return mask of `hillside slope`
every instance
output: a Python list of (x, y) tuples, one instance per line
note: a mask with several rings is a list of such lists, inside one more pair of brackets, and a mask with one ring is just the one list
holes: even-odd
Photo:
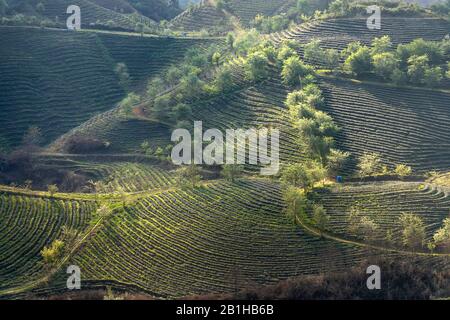
[(191, 47), (211, 43), (212, 40), (127, 36), (111, 34), (84, 32), (73, 32), (14, 27), (1, 27), (0, 41), (9, 45), (0, 47), (0, 126), (0, 137), (11, 147), (19, 145), (23, 134), (31, 126), (38, 126), (42, 131), (45, 143), (49, 142), (90, 119), (96, 114), (112, 109), (126, 95), (114, 70), (117, 63), (125, 63), (130, 77), (130, 88), (141, 87), (150, 78), (183, 58), (186, 51)]

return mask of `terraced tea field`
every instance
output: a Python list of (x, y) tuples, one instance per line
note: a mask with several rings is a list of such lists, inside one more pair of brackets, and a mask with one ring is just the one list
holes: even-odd
[(74, 229), (78, 233), (82, 232), (87, 226), (97, 205), (93, 202), (48, 199), (48, 198), (23, 196), (1, 193), (0, 198), (0, 290), (22, 285), (37, 279), (43, 276), (44, 266), (40, 252), (44, 246), (48, 246), (54, 239), (62, 239), (62, 230), (63, 226)]
[(40, 166), (48, 168), (69, 170), (77, 174), (81, 174), (91, 178), (93, 182), (101, 182), (96, 184), (95, 192), (100, 193), (113, 193), (117, 191), (128, 192), (137, 192), (147, 190), (161, 189), (168, 188), (174, 185), (175, 177), (173, 169), (168, 166), (163, 166), (156, 164), (156, 160), (152, 160), (155, 164), (144, 162), (138, 162), (112, 161), (108, 158), (104, 161), (90, 161), (68, 156), (61, 156), (59, 157), (44, 157), (40, 158)]
[(297, 41), (302, 44), (306, 44), (312, 40), (317, 39), (321, 40), (323, 48), (333, 48), (341, 50), (346, 47), (349, 42), (358, 41), (366, 45), (370, 44), (373, 38), (385, 35), (389, 35), (393, 44), (408, 43), (415, 39), (420, 38), (427, 40), (441, 41), (449, 32), (450, 28), (450, 22), (437, 18), (414, 18), (384, 17), (382, 20), (382, 25), (380, 30), (369, 30), (367, 27), (367, 18), (348, 18), (332, 19), (321, 21), (310, 22), (301, 24), (290, 30), (271, 35), (272, 40), (277, 43), (289, 39)]
[(125, 63), (131, 78), (132, 85), (135, 85), (153, 75), (157, 75), (168, 67), (179, 62), (184, 56), (187, 50), (196, 46), (204, 48), (216, 43), (219, 43), (223, 40), (217, 39), (174, 38), (166, 37), (143, 37), (109, 34), (98, 34), (100, 40), (116, 63)]
[(211, 28), (220, 28), (224, 30), (231, 30), (232, 28), (227, 16), (221, 11), (220, 11), (214, 6), (208, 3), (205, 3), (200, 6), (195, 7), (190, 10), (182, 12), (182, 13), (170, 21), (173, 28), (177, 30), (190, 31), (200, 31), (204, 29), (211, 30)]
[(450, 166), (450, 129), (448, 125), (450, 118), (450, 112), (449, 108), (450, 94), (442, 92), (419, 89), (401, 88), (381, 85), (358, 83), (358, 86), (352, 81), (325, 79), (321, 83), (326, 101), (324, 111), (330, 114), (341, 128), (337, 141), (340, 148), (350, 151), (356, 157), (367, 151), (380, 153), (385, 164), (390, 165), (403, 163), (411, 166), (416, 173), (434, 170), (447, 170)]
[[(110, 57), (103, 52), (98, 44), (98, 38), (91, 34), (44, 30), (25, 28), (3, 28), (0, 33), (0, 42), (9, 44), (0, 48), (0, 93), (0, 135), (7, 140), (9, 144), (14, 146), (20, 143), (22, 135), (29, 127), (34, 125), (40, 127), (47, 143), (74, 127), (86, 121), (96, 113), (108, 110), (124, 97), (124, 90), (119, 86), (117, 77), (113, 71), (113, 63)], [(103, 80), (98, 82), (99, 76)]]
[[(65, 25), (66, 18), (70, 16), (65, 12), (70, 5), (78, 5), (82, 14), (81, 25), (82, 29), (91, 28), (94, 26), (114, 26), (114, 27), (133, 31), (139, 22), (149, 25), (157, 25), (154, 21), (138, 13), (134, 8), (127, 6), (113, 6), (111, 2), (105, 6), (101, 1), (75, 0), (77, 1), (61, 0), (53, 0), (49, 1), (44, 1), (44, 10), (43, 14), (51, 20), (54, 20), (57, 16), (59, 21)], [(36, 5), (40, 1), (33, 1)], [(123, 14), (121, 11), (123, 8)]]
[(179, 296), (192, 293), (233, 291), (236, 282), (239, 288), (250, 284), (269, 283), (298, 274), (308, 274), (324, 270), (341, 268), (349, 263), (353, 263), (361, 257), (361, 251), (350, 246), (342, 245), (310, 236), (290, 223), (281, 212), (283, 208), (279, 187), (275, 184), (262, 181), (244, 181), (235, 185), (226, 183), (213, 183), (197, 190), (178, 190), (156, 193), (127, 208), (125, 212), (115, 216), (90, 240), (79, 254), (74, 257), (73, 262), (81, 267), (88, 283), (94, 285), (99, 282), (127, 284), (158, 296)]
[(70, 131), (53, 142), (49, 147), (50, 150), (59, 152), (64, 150), (67, 142), (71, 137), (78, 136), (93, 138), (108, 142), (109, 146), (106, 151), (108, 153), (133, 153), (140, 151), (140, 147), (143, 142), (149, 142), (150, 147), (154, 148), (160, 146), (164, 147), (171, 143), (170, 139), (171, 133), (170, 128), (166, 125), (157, 122), (131, 118), (123, 115), (116, 109), (100, 114), (92, 118), (88, 121)]
[(391, 230), (393, 234), (393, 240), (397, 242), (397, 246), (401, 246), (401, 228), (398, 219), (402, 213), (413, 213), (417, 215), (423, 220), (426, 231), (426, 241), (430, 240), (435, 232), (442, 226), (442, 221), (450, 215), (450, 196), (448, 192), (441, 188), (433, 185), (413, 182), (382, 182), (369, 184), (348, 184), (344, 186), (318, 192), (317, 200), (324, 205), (330, 216), (330, 225), (333, 232), (344, 237), (348, 236), (348, 215), (351, 210), (357, 210), (362, 216), (366, 216), (373, 220), (379, 227), (376, 237), (379, 241), (384, 240), (387, 230)]
[(231, 0), (230, 5), (231, 9), (229, 10), (236, 16), (237, 16), (244, 25), (248, 26), (253, 19), (256, 15), (261, 14), (266, 16), (270, 16), (276, 14), (280, 8), (292, 2), (292, 0)]
[[(180, 60), (188, 49), (194, 46), (207, 46), (215, 41), (202, 39), (144, 38), (133, 36), (122, 36), (113, 34), (79, 33), (43, 30), (30, 28), (16, 28), (2, 27), (0, 35), (0, 41), (9, 45), (0, 47), (0, 92), (0, 137), (11, 146), (16, 146), (20, 143), (23, 133), (31, 126), (39, 126), (47, 143), (90, 119), (96, 114), (112, 109), (124, 96), (124, 90), (119, 84), (119, 80), (114, 70), (116, 63), (126, 63), (133, 85), (137, 85)], [(134, 126), (147, 130), (153, 130), (141, 122), (127, 124), (119, 121), (115, 132), (104, 133), (113, 143), (115, 134), (124, 134)]]

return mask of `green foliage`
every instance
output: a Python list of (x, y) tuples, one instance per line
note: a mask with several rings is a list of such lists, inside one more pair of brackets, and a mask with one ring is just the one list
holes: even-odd
[(411, 175), (412, 171), (411, 167), (403, 164), (400, 164), (396, 166), (394, 170), (395, 174), (396, 174), (401, 177), (403, 177)]
[(151, 99), (155, 99), (157, 95), (161, 93), (164, 89), (165, 87), (164, 82), (160, 77), (156, 77), (149, 81), (148, 86), (147, 84), (147, 89), (146, 93), (149, 98)]
[(286, 207), (285, 211), (288, 217), (290, 217), (294, 223), (298, 216), (306, 216), (306, 210), (308, 206), (308, 201), (306, 197), (302, 191), (294, 187), (291, 186), (283, 191), (283, 199), (285, 204), (286, 202)]
[(186, 120), (190, 119), (192, 116), (192, 110), (190, 106), (186, 104), (182, 103), (176, 104), (172, 111), (177, 121)]
[(244, 169), (243, 166), (239, 165), (229, 164), (225, 164), (222, 169), (221, 174), (226, 180), (233, 182), (242, 175)]
[(119, 109), (120, 107), (122, 113), (126, 115), (131, 115), (133, 107), (140, 103), (141, 99), (142, 98), (138, 95), (134, 93), (129, 93), (126, 98), (123, 99), (119, 104)]
[(339, 173), (344, 167), (350, 155), (350, 153), (334, 149), (330, 149), (330, 152), (327, 157), (327, 165), (326, 167), (329, 175), (331, 176), (335, 176), (339, 174)]
[(212, 63), (216, 65), (217, 67), (220, 63), (221, 55), (219, 52), (214, 52), (214, 54), (212, 56)]
[(178, 179), (178, 183), (183, 186), (190, 186), (194, 189), (198, 184), (202, 178), (201, 173), (200, 175), (200, 170), (197, 165), (191, 164), (193, 165), (184, 166), (178, 169), (177, 168), (176, 174)]
[(313, 188), (315, 184), (325, 179), (327, 174), (326, 170), (320, 163), (311, 161), (304, 163), (292, 163), (287, 165), (282, 169), (281, 176), (281, 180), (284, 184), (295, 187), (304, 189), (307, 192)]
[(321, 41), (316, 39), (310, 42), (304, 46), (304, 54), (305, 58), (309, 61), (314, 61), (322, 65), (323, 65), (331, 70), (333, 70), (337, 68), (339, 64), (339, 59), (340, 55), (338, 51), (334, 49), (325, 49), (320, 47)]
[(310, 66), (303, 63), (298, 56), (291, 56), (284, 61), (281, 74), (284, 83), (291, 86), (295, 86), (301, 84), (302, 78), (308, 75), (313, 73), (313, 68)]
[(391, 79), (395, 70), (398, 70), (399, 63), (394, 54), (389, 52), (383, 52), (381, 53), (377, 53), (372, 56), (372, 61), (374, 72), (379, 76), (385, 79)]
[(366, 152), (360, 158), (357, 165), (358, 169), (358, 173), (360, 177), (373, 176), (379, 174), (382, 170), (381, 158), (380, 154), (376, 153), (372, 153)]
[(51, 243), (50, 247), (44, 247), (41, 251), (41, 255), (44, 260), (44, 263), (49, 267), (54, 265), (62, 255), (64, 246), (64, 242), (60, 240), (55, 240)]
[(425, 72), (428, 68), (428, 63), (429, 59), (427, 55), (422, 55), (420, 56), (414, 55), (407, 59), (408, 64), (407, 73), (409, 78), (411, 82), (415, 84), (419, 84), (422, 83), (425, 75)]
[(251, 23), (252, 26), (256, 28), (259, 32), (264, 33), (271, 33), (275, 32), (280, 31), (287, 28), (289, 24), (289, 20), (286, 16), (280, 15), (268, 16), (268, 17), (258, 14)]
[(252, 29), (248, 31), (240, 33), (236, 38), (234, 41), (234, 48), (237, 54), (239, 54), (243, 55), (247, 52), (248, 52), (250, 48), (257, 46), (260, 42), (260, 35), (256, 29)]
[(167, 96), (158, 96), (154, 101), (152, 111), (155, 118), (161, 121), (165, 121), (169, 120), (170, 113), (171, 109), (171, 101), (169, 97)]
[(313, 223), (321, 232), (327, 230), (329, 223), (330, 217), (327, 213), (325, 208), (321, 205), (315, 204), (313, 206), (312, 221)]
[(119, 79), (119, 82), (122, 87), (126, 89), (129, 86), (130, 82), (130, 77), (127, 66), (123, 63), (117, 63), (114, 70), (117, 75)]
[(438, 247), (449, 247), (450, 245), (450, 218), (445, 218), (443, 222), (443, 226), (438, 230), (436, 232), (433, 236), (434, 244)]
[(245, 76), (247, 80), (257, 82), (255, 81), (260, 81), (268, 77), (268, 72), (267, 68), (269, 61), (267, 57), (264, 53), (258, 51), (252, 53), (247, 57), (246, 62), (244, 66), (245, 72)]
[(344, 67), (347, 70), (358, 76), (365, 74), (370, 73), (372, 69), (371, 56), (370, 50), (367, 46), (362, 46), (354, 52), (345, 60)]
[(227, 66), (222, 66), (218, 72), (214, 81), (215, 89), (216, 87), (217, 92), (222, 93), (227, 93), (233, 90), (235, 86), (233, 79), (232, 72), (231, 68)]
[(385, 53), (391, 50), (392, 48), (392, 44), (391, 39), (388, 35), (384, 35), (384, 36), (378, 38), (374, 38), (372, 41), (371, 46), (371, 54), (373, 55)]
[(408, 247), (414, 249), (422, 248), (424, 244), (425, 240), (425, 227), (422, 219), (418, 216), (411, 213), (403, 213), (399, 218), (399, 222), (402, 228), (402, 239), (403, 245)]
[(47, 189), (50, 195), (50, 197), (53, 197), (59, 190), (58, 186), (54, 184), (51, 184), (47, 186)]

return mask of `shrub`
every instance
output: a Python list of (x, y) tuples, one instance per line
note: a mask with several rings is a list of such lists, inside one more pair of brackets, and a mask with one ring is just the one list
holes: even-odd
[(281, 73), (283, 81), (285, 84), (293, 86), (301, 84), (301, 78), (313, 72), (313, 68), (303, 63), (298, 56), (290, 56), (283, 64), (282, 71)]
[(234, 182), (236, 178), (238, 178), (242, 175), (244, 167), (240, 165), (229, 164), (225, 164), (222, 169), (221, 174), (225, 179), (229, 181)]
[(267, 66), (269, 62), (267, 57), (264, 53), (260, 52), (255, 52), (250, 54), (247, 59), (244, 67), (245, 69), (245, 76), (247, 80), (254, 81), (259, 81), (265, 79), (268, 75)]
[(109, 146), (109, 142), (104, 142), (98, 139), (80, 136), (73, 136), (67, 141), (65, 150), (69, 153), (79, 154), (92, 153), (100, 152), (106, 150)]
[(423, 83), (428, 87), (433, 87), (440, 84), (442, 82), (443, 78), (443, 73), (441, 67), (429, 67), (425, 69), (425, 71), (423, 79)]
[(422, 56), (413, 55), (406, 61), (408, 62), (407, 73), (410, 81), (415, 84), (419, 84), (423, 82), (425, 75), (426, 70), (429, 68), (428, 63), (429, 59), (427, 55), (420, 55)]
[(434, 242), (437, 247), (449, 247), (450, 245), (450, 218), (446, 218), (443, 222), (443, 226), (438, 230), (436, 232), (433, 237)]
[(423, 247), (425, 239), (425, 228), (424, 224), (422, 220), (419, 216), (409, 213), (404, 213), (399, 217), (399, 222), (402, 228), (402, 241), (405, 246), (415, 249)]
[(364, 45), (358, 49), (347, 58), (344, 64), (344, 68), (358, 76), (365, 74), (370, 73), (372, 68), (370, 49)]
[(364, 153), (360, 158), (358, 164), (357, 163), (358, 171), (359, 175), (363, 177), (366, 176), (372, 176), (377, 174), (380, 173), (380, 172), (382, 168), (381, 163), (381, 159), (380, 154), (376, 153)]
[(372, 62), (374, 70), (375, 73), (379, 76), (385, 79), (391, 79), (394, 69), (395, 71), (398, 67), (398, 61), (393, 53), (387, 52), (383, 52), (385, 53), (378, 53), (372, 56)]
[(402, 177), (411, 175), (412, 171), (411, 167), (403, 164), (400, 164), (396, 166), (394, 171), (397, 175)]
[(44, 261), (47, 266), (51, 266), (54, 265), (61, 256), (63, 251), (64, 245), (64, 243), (60, 240), (54, 240), (50, 246), (51, 247), (44, 247), (41, 252), (41, 256), (43, 257)]
[(58, 187), (54, 184), (50, 184), (52, 185), (48, 185), (48, 191), (50, 195), (50, 197), (54, 197), (52, 196), (59, 191)]

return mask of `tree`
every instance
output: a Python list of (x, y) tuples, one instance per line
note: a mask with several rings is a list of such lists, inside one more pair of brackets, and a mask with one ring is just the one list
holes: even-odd
[(64, 246), (64, 242), (60, 240), (55, 240), (51, 243), (50, 247), (46, 247), (46, 245), (40, 252), (46, 266), (49, 267), (53, 266), (58, 260), (61, 256), (63, 251)]
[(423, 81), (424, 84), (428, 87), (433, 87), (438, 85), (442, 82), (443, 78), (443, 72), (441, 68), (442, 67), (429, 67), (425, 69), (425, 71)]
[(183, 184), (181, 185), (186, 185), (188, 182), (194, 189), (202, 178), (200, 174), (200, 170), (199, 169), (195, 164), (190, 164), (192, 165), (185, 166), (178, 169), (176, 173), (178, 178), (179, 183)]
[(329, 155), (328, 153), (327, 161), (327, 165), (326, 167), (330, 176), (334, 176), (338, 175), (341, 170), (342, 170), (350, 155), (350, 153), (334, 149), (331, 149)]
[(170, 98), (166, 96), (161, 96), (156, 98), (153, 104), (153, 110), (152, 108), (153, 113), (157, 120), (164, 121), (168, 120), (169, 116), (170, 107), (171, 103), (170, 102)]
[(144, 33), (144, 27), (145, 27), (143, 23), (139, 22), (140, 23), (137, 23), (135, 27), (135, 31), (141, 34), (141, 37), (143, 37)]
[(323, 51), (324, 50), (320, 47), (321, 41), (317, 39), (314, 39), (304, 46), (304, 57), (307, 61), (311, 61), (320, 62)]
[(373, 242), (375, 239), (377, 234), (378, 226), (375, 222), (375, 221), (366, 216), (364, 216), (360, 219), (359, 224), (359, 232), (360, 234), (364, 239), (365, 240), (369, 242)]
[(228, 33), (226, 38), (226, 42), (228, 46), (231, 49), (229, 50), (233, 50), (234, 49), (234, 45), (235, 39), (233, 34), (232, 33)]
[(418, 216), (411, 213), (402, 213), (399, 219), (400, 224), (402, 229), (402, 239), (403, 245), (413, 249), (415, 249), (423, 247), (425, 239), (425, 227), (421, 218)]
[(410, 81), (415, 84), (419, 84), (423, 83), (426, 71), (429, 67), (428, 65), (429, 59), (427, 55), (422, 55), (420, 56), (414, 55), (408, 59), (407, 62), (408, 62), (407, 73), (408, 76)]
[[(173, 86), (177, 84), (181, 78), (183, 76), (182, 71), (179, 67), (175, 66), (171, 66), (166, 72), (165, 75), (165, 79), (167, 83), (171, 86)], [(163, 87), (163, 84), (159, 86), (159, 87)]]
[(41, 2), (39, 2), (36, 6), (36, 11), (40, 13), (41, 14), (43, 14), (45, 10), (45, 5)]
[(390, 78), (393, 83), (397, 85), (404, 85), (407, 81), (407, 76), (405, 72), (398, 68), (395, 68), (392, 72)]
[(231, 68), (227, 66), (222, 66), (216, 76), (214, 83), (216, 88), (217, 92), (222, 93), (226, 93), (232, 91), (234, 87), (234, 82)]
[(398, 176), (402, 177), (409, 176), (412, 172), (412, 171), (411, 167), (403, 164), (400, 164), (396, 166), (394, 171)]
[(221, 57), (221, 54), (218, 52), (214, 52), (214, 54), (212, 56), (212, 63), (216, 65), (217, 66), (219, 66)]
[(119, 78), (119, 82), (122, 87), (127, 88), (129, 88), (128, 87), (130, 80), (130, 76), (128, 70), (128, 69), (125, 63), (117, 63), (114, 70), (116, 74), (117, 74)]
[(306, 196), (298, 189), (290, 185), (286, 190), (283, 191), (283, 199), (286, 204), (286, 209), (285, 209), (287, 216), (291, 218), (295, 222), (298, 215), (304, 215), (308, 206), (308, 202)]
[(50, 197), (53, 197), (55, 193), (56, 193), (60, 190), (59, 189), (56, 184), (51, 184), (47, 186), (48, 191), (50, 195)]
[(449, 247), (450, 245), (450, 218), (446, 218), (443, 222), (443, 226), (438, 230), (436, 232), (433, 236), (433, 238), (434, 242), (437, 247)]
[(306, 65), (302, 62), (298, 56), (292, 56), (284, 61), (281, 74), (284, 83), (293, 86), (301, 84), (301, 78), (313, 72), (312, 67)]
[(376, 153), (368, 153), (366, 152), (361, 156), (357, 165), (359, 175), (363, 177), (366, 176), (372, 176), (380, 172), (381, 170), (381, 159), (380, 154)]
[(344, 68), (349, 71), (359, 76), (365, 74), (370, 73), (372, 67), (370, 50), (367, 46), (362, 46), (355, 52), (351, 54), (346, 60), (344, 64)]
[(372, 41), (371, 48), (371, 52), (373, 55), (378, 54), (386, 53), (392, 48), (392, 44), (390, 36), (386, 35), (383, 36), (378, 38), (374, 38)]
[[(147, 86), (147, 96), (151, 99), (155, 99), (157, 95), (164, 91), (164, 82), (161, 78), (157, 77), (151, 80), (150, 80)], [(175, 83), (169, 83), (173, 85)], [(176, 78), (177, 80), (180, 78)], [(181, 73), (180, 76), (181, 78)]]
[(358, 41), (356, 42), (350, 42), (345, 49), (342, 50), (340, 54), (341, 58), (342, 58), (345, 60), (352, 54), (359, 50), (359, 49), (363, 47), (362, 43)]
[(186, 104), (182, 103), (178, 103), (172, 110), (175, 117), (177, 121), (185, 120), (189, 120), (192, 116), (192, 110), (190, 106)]
[(393, 53), (388, 52), (384, 52), (382, 53), (378, 53), (373, 55), (372, 57), (372, 61), (374, 72), (379, 76), (385, 79), (390, 79), (394, 70), (398, 69), (398, 61)]
[(326, 49), (325, 51), (324, 49), (323, 60), (323, 64), (332, 71), (334, 71), (339, 65), (339, 59), (340, 55), (338, 51), (335, 49)]
[(289, 185), (296, 187), (305, 188), (311, 185), (310, 178), (308, 174), (304, 164), (298, 163), (293, 163), (285, 166), (281, 173), (281, 181)]
[(283, 65), (284, 61), (293, 56), (298, 56), (297, 52), (292, 48), (287, 45), (282, 45), (282, 47), (278, 50), (277, 59), (280, 64)]
[(239, 165), (229, 164), (227, 164), (223, 166), (221, 173), (224, 178), (229, 181), (234, 182), (236, 178), (240, 177), (242, 174), (244, 169), (243, 166)]
[(328, 227), (329, 222), (330, 218), (326, 211), (326, 209), (321, 205), (315, 204), (313, 207), (312, 222), (313, 220), (314, 225), (318, 228), (321, 233), (327, 229)]
[(249, 55), (246, 62), (244, 67), (245, 71), (245, 76), (247, 80), (254, 81), (258, 81), (262, 80), (268, 76), (268, 72), (267, 67), (269, 62), (267, 56), (263, 53), (258, 51)]
[(133, 111), (133, 107), (140, 103), (141, 99), (142, 98), (138, 95), (134, 93), (129, 93), (126, 98), (125, 98), (120, 102), (119, 107), (124, 115), (131, 115)]

